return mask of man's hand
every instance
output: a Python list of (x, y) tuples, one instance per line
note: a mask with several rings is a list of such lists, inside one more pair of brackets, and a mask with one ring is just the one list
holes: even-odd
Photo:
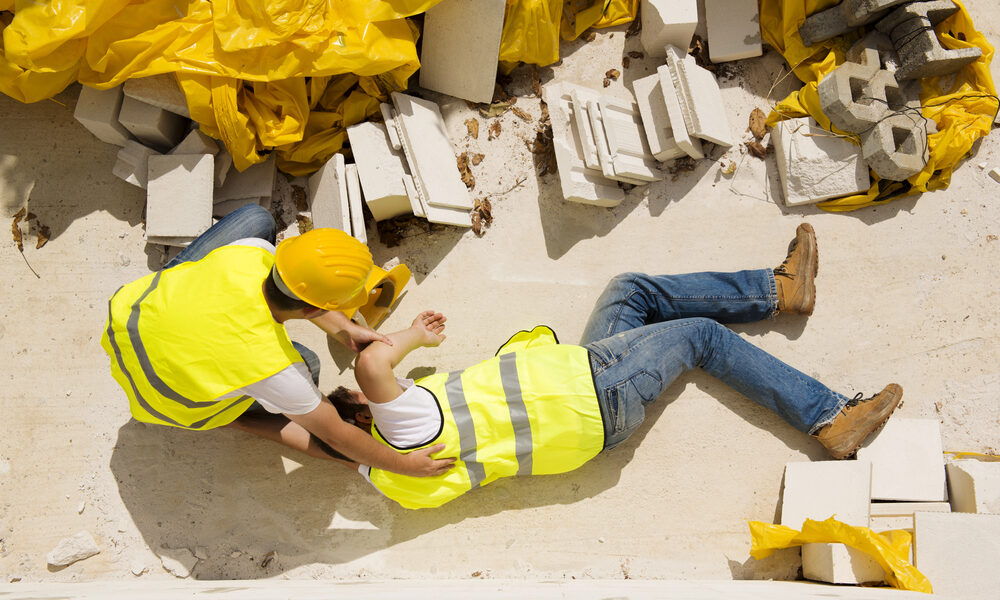
[(394, 343), (386, 336), (366, 327), (361, 326), (352, 322), (346, 327), (341, 336), (335, 337), (346, 347), (357, 354), (373, 342), (381, 342), (391, 346)]
[(402, 474), (418, 477), (425, 477), (441, 475), (445, 473), (452, 468), (456, 459), (453, 457), (434, 459), (429, 455), (442, 451), (445, 447), (443, 443), (409, 453), (404, 456), (405, 464), (405, 470)]
[(446, 319), (443, 315), (432, 310), (428, 310), (421, 313), (416, 317), (411, 325), (411, 330), (417, 332), (419, 344), (426, 347), (435, 347), (441, 344), (447, 337), (443, 334)]

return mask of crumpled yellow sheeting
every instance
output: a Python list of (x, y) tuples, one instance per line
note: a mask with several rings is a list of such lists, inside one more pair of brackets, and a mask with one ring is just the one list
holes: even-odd
[[(0, 16), (0, 91), (26, 103), (52, 97), (74, 81), (100, 89), (116, 86), (128, 79), (175, 72), (187, 99), (189, 109), (206, 133), (224, 141), (239, 170), (264, 160), (271, 151), (277, 152), (279, 167), (295, 175), (314, 171), (344, 145), (343, 127), (375, 114), (390, 91), (405, 89), (407, 80), (420, 67), (416, 51), (417, 28), (404, 17), (425, 11), (441, 0), (273, 0), (267, 3), (251, 0), (69, 0), (40, 4), (29, 0), (0, 0), (0, 10), (14, 10)], [(346, 81), (355, 87), (329, 96), (322, 88)], [(323, 127), (341, 128), (332, 133)], [(339, 105), (328, 101), (339, 97)]]
[(908, 532), (901, 530), (890, 531), (879, 534), (868, 528), (850, 526), (832, 517), (823, 521), (806, 519), (800, 532), (790, 527), (749, 520), (752, 545), (750, 555), (757, 560), (771, 555), (775, 550), (799, 546), (806, 543), (842, 543), (866, 553), (878, 562), (886, 574), (886, 581), (895, 588), (933, 594), (931, 584), (924, 575), (907, 561), (910, 554), (911, 537)]
[[(954, 169), (968, 153), (975, 141), (989, 133), (998, 107), (995, 88), (989, 71), (994, 49), (975, 28), (970, 16), (960, 0), (955, 0), (960, 10), (934, 28), (944, 48), (953, 49), (977, 46), (983, 50), (982, 58), (960, 70), (947, 90), (942, 87), (951, 77), (921, 78), (922, 116), (935, 121), (938, 131), (928, 137), (929, 159), (924, 169), (904, 182), (881, 180), (872, 173), (873, 183), (868, 192), (822, 202), (817, 206), (829, 211), (850, 211), (898, 197), (947, 187)], [(840, 133), (822, 112), (817, 91), (818, 81), (845, 61), (845, 52), (860, 37), (856, 31), (806, 48), (797, 31), (808, 15), (837, 4), (839, 0), (760, 0), (760, 21), (764, 40), (780, 52), (804, 85), (776, 104), (768, 119), (770, 127), (785, 118), (811, 115), (823, 128)], [(966, 41), (957, 38), (960, 33)]]

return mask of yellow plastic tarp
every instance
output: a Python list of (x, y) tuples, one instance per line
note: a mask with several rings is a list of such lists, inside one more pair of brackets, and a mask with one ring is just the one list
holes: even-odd
[(191, 114), (206, 133), (224, 141), (239, 170), (277, 154), (279, 167), (294, 175), (310, 173), (343, 147), (344, 127), (374, 115), (390, 91), (405, 89), (407, 80), (419, 67), (416, 46), (418, 30), (406, 17), (425, 11), (440, 0), (143, 0), (65, 0), (43, 3), (30, 0), (0, 0), (0, 50), (0, 92), (27, 103), (51, 97), (75, 81), (100, 89), (112, 88), (131, 78), (173, 73), (184, 91)]
[(752, 545), (750, 555), (756, 559), (766, 558), (779, 549), (796, 547), (806, 543), (841, 543), (866, 553), (878, 562), (883, 569), (888, 583), (898, 589), (932, 593), (932, 587), (928, 579), (907, 561), (910, 554), (911, 536), (907, 531), (895, 530), (879, 534), (866, 527), (854, 527), (843, 523), (832, 517), (824, 521), (806, 519), (800, 532), (790, 527), (749, 520)]
[[(898, 197), (947, 187), (954, 169), (969, 152), (974, 142), (989, 133), (999, 104), (989, 69), (994, 49), (976, 29), (961, 0), (954, 0), (960, 10), (934, 28), (945, 49), (976, 47), (982, 48), (982, 58), (963, 68), (951, 81), (951, 76), (920, 79), (922, 115), (937, 124), (937, 132), (928, 137), (929, 159), (924, 169), (904, 182), (881, 180), (872, 173), (873, 183), (868, 192), (822, 202), (817, 206), (829, 211), (850, 211)], [(829, 119), (822, 113), (817, 91), (818, 82), (845, 61), (845, 52), (860, 36), (856, 31), (809, 47), (805, 47), (797, 31), (807, 16), (838, 4), (840, 0), (760, 0), (760, 23), (764, 40), (779, 51), (804, 85), (776, 104), (768, 118), (770, 127), (786, 118), (811, 116), (824, 128), (845, 135), (831, 126)]]

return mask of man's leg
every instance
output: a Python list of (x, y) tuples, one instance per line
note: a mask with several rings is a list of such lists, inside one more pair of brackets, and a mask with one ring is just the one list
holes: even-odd
[(635, 328), (586, 345), (590, 353), (595, 385), (605, 418), (606, 447), (610, 448), (624, 440), (644, 419), (644, 406), (659, 397), (664, 389), (684, 371), (699, 367), (757, 403), (771, 410), (799, 431), (811, 435), (834, 420), (848, 402), (847, 398), (753, 345), (713, 319), (697, 317), (680, 319)]
[(223, 218), (193, 241), (189, 245), (163, 267), (170, 268), (184, 262), (200, 260), (216, 249), (241, 239), (248, 238), (260, 238), (274, 244), (276, 237), (276, 224), (269, 212), (260, 206), (251, 204), (240, 208)]

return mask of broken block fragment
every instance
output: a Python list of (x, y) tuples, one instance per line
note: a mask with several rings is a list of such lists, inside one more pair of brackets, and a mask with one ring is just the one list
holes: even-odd
[(954, 461), (946, 465), (949, 492), (953, 511), (960, 512), (1000, 514), (1000, 462), (983, 462), (976, 460), (963, 459)]
[(380, 221), (411, 212), (411, 206), (403, 180), (408, 171), (402, 152), (393, 149), (386, 126), (381, 123), (369, 121), (350, 126), (347, 131), (365, 199), (369, 209), (376, 221)]
[(351, 235), (351, 227), (346, 168), (343, 154), (336, 153), (315, 173), (308, 179), (308, 197), (314, 228), (335, 228)]
[(355, 164), (346, 164), (346, 173), (347, 193), (350, 212), (351, 230), (351, 235), (363, 243), (367, 244), (367, 234), (363, 211), (364, 204), (357, 165)]
[(705, 0), (706, 21), (708, 37), (708, 47), (710, 59), (713, 63), (718, 63), (762, 56), (762, 37), (760, 27), (759, 9), (757, 0)]
[(196, 237), (212, 226), (213, 155), (158, 155), (149, 157), (149, 182), (147, 187), (146, 238), (169, 237)]
[(160, 151), (164, 152), (177, 145), (187, 133), (190, 123), (188, 119), (130, 97), (126, 95), (123, 99), (119, 117), (119, 122), (141, 142)]
[(696, 0), (642, 0), (640, 11), (641, 25), (640, 40), (647, 56), (660, 57), (665, 55), (665, 46), (671, 45), (686, 49), (690, 44), (698, 23), (698, 8)]
[(113, 174), (131, 184), (144, 189), (147, 187), (148, 177), (148, 159), (152, 156), (157, 156), (161, 153), (134, 140), (130, 140), (117, 152), (117, 160), (112, 170)]
[[(253, 198), (260, 200), (269, 201), (272, 195), (276, 170), (275, 158), (271, 156), (267, 160), (249, 167), (242, 172), (231, 166), (221, 187), (217, 187), (214, 192), (214, 201), (218, 203), (228, 200)], [(231, 157), (226, 152), (224, 156), (231, 161)], [(220, 158), (223, 157), (223, 150), (220, 154)]]
[(424, 19), (419, 75), (420, 87), (479, 103), (489, 103), (493, 98), (506, 2), (502, 0), (443, 0), (426, 11)]
[(666, 65), (661, 65), (657, 70), (657, 75), (660, 80), (660, 88), (663, 94), (664, 101), (671, 125), (675, 143), (683, 151), (689, 156), (696, 159), (704, 158), (701, 142), (698, 138), (692, 137), (686, 123), (685, 116), (673, 78), (670, 68)]
[(637, 104), (651, 154), (657, 160), (661, 162), (686, 155), (684, 151), (677, 145), (673, 135), (673, 131), (667, 110), (659, 75), (655, 74), (635, 80), (633, 84)]
[(190, 113), (187, 105), (186, 98), (176, 79), (176, 75), (172, 73), (166, 73), (147, 77), (128, 79), (123, 86), (125, 95), (145, 103), (168, 111), (186, 118), (190, 118)]
[(821, 128), (809, 117), (780, 121), (772, 130), (771, 139), (774, 145), (780, 181), (786, 206), (797, 206), (867, 191), (870, 186), (869, 170), (858, 146), (843, 138)]
[(119, 121), (119, 115), (124, 97), (121, 86), (105, 90), (99, 90), (86, 86), (82, 86), (74, 112), (74, 118), (99, 139), (107, 143), (123, 147), (133, 136)]
[(690, 135), (712, 142), (726, 148), (733, 146), (734, 138), (730, 130), (725, 107), (717, 81), (711, 72), (697, 65), (695, 58), (670, 45), (667, 49), (667, 69), (671, 77), (687, 130)]
[(933, 502), (947, 501), (947, 494), (940, 425), (936, 419), (921, 419), (896, 417), (888, 420), (880, 432), (860, 449), (857, 454), (858, 460), (866, 460), (872, 462), (872, 499)]

